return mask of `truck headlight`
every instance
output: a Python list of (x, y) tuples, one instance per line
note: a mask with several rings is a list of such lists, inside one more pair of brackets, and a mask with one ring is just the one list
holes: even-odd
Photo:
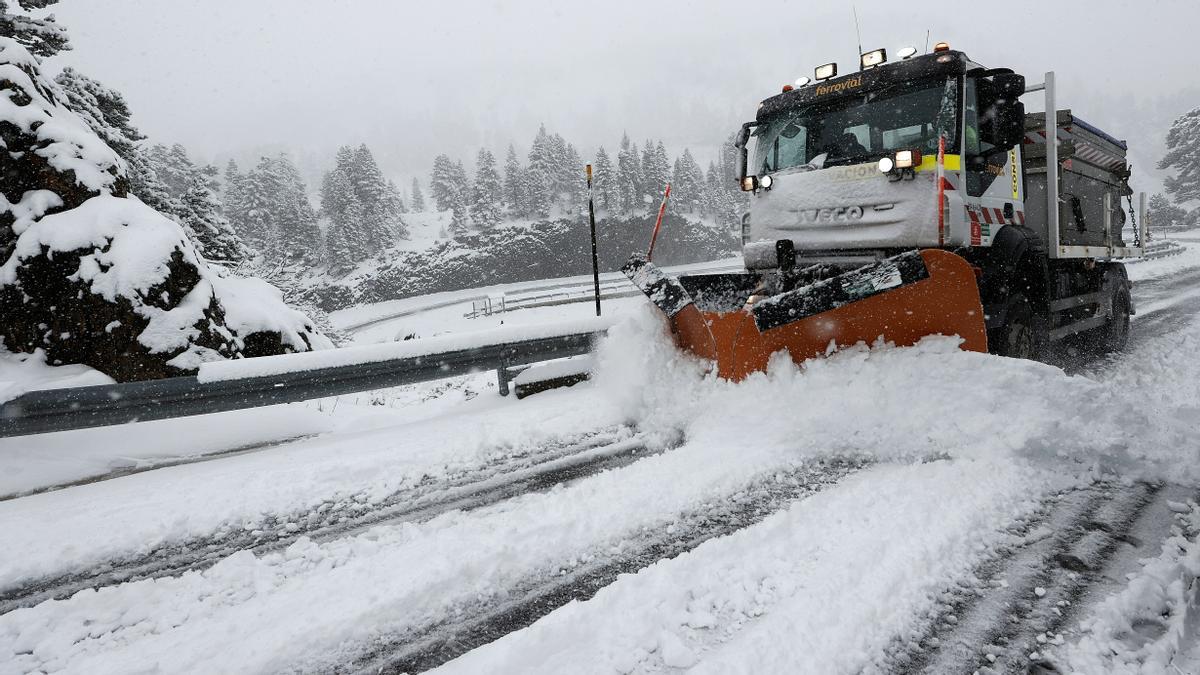
[(895, 153), (895, 167), (903, 169), (913, 168), (919, 165), (921, 161), (921, 156), (918, 151), (910, 150), (902, 150)]
[(769, 190), (772, 186), (773, 182), (773, 178), (769, 175), (765, 175), (759, 179), (759, 184), (761, 188), (765, 190)]
[(756, 176), (746, 176), (741, 179), (741, 190), (751, 192), (755, 191), (758, 187), (758, 180)]
[(880, 173), (889, 174), (895, 169), (896, 165), (895, 161), (890, 157), (884, 157), (879, 160), (878, 166)]

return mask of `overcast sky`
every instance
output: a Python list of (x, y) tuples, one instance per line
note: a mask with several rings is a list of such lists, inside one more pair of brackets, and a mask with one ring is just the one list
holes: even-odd
[[(662, 138), (674, 152), (688, 145), (704, 156), (741, 121), (752, 117), (758, 101), (823, 62), (838, 61), (844, 73), (856, 67), (857, 47), (850, 5), (839, 2), (730, 1), (672, 2), (609, 0), (598, 2), (411, 2), (380, 0), (62, 0), (53, 10), (70, 31), (75, 50), (55, 58), (123, 91), (131, 103), (137, 124), (155, 140), (180, 142), (205, 159), (285, 147), (310, 166), (324, 162), (338, 144), (368, 142), (397, 179), (425, 172), (437, 152), (469, 160), (481, 143), (501, 152), (512, 141), (524, 152), (540, 121), (578, 145), (587, 159), (599, 143), (614, 148), (625, 130), (635, 139)], [(1199, 0), (1009, 0), (989, 3), (858, 0), (863, 48), (918, 46), (944, 39), (987, 66), (1009, 66), (1038, 82), (1049, 68), (1059, 72), (1062, 105), (1133, 144), (1134, 163), (1147, 170), (1162, 151), (1156, 145), (1173, 117), (1200, 104), (1200, 78), (1194, 32), (1200, 24)]]

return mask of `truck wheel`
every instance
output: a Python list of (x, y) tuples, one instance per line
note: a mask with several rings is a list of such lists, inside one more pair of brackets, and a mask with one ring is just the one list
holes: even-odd
[(1121, 284), (1115, 289), (1112, 299), (1112, 313), (1107, 324), (1100, 329), (1101, 333), (1098, 345), (1103, 353), (1111, 353), (1123, 350), (1128, 343), (1130, 320), (1130, 310), (1131, 304), (1128, 290)]
[(1012, 295), (1007, 304), (1005, 323), (998, 332), (998, 342), (994, 352), (1002, 356), (1032, 360), (1037, 360), (1040, 354), (1042, 341), (1038, 334), (1038, 324), (1031, 304), (1023, 294)]

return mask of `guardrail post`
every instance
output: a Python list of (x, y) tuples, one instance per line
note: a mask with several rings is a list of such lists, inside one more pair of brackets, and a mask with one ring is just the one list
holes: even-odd
[(507, 361), (503, 360), (497, 369), (498, 391), (500, 395), (506, 397), (510, 391), (509, 385), (511, 380), (511, 377), (507, 367)]

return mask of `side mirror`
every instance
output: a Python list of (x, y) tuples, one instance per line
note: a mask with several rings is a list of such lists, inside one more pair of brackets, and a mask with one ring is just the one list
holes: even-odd
[(743, 124), (736, 136), (734, 146), (737, 150), (736, 162), (737, 178), (740, 186), (742, 179), (746, 177), (748, 164), (748, 152), (746, 147), (749, 141), (751, 133), (751, 128), (755, 123), (750, 122)]
[(993, 83), (996, 87), (999, 99), (1015, 100), (1025, 93), (1026, 85), (1025, 76), (1014, 73), (1001, 73), (993, 76)]
[(1025, 116), (1024, 104), (1018, 100), (1010, 99), (998, 103), (995, 124), (995, 146), (1004, 151), (1008, 151), (1023, 141), (1025, 132), (1024, 120)]

